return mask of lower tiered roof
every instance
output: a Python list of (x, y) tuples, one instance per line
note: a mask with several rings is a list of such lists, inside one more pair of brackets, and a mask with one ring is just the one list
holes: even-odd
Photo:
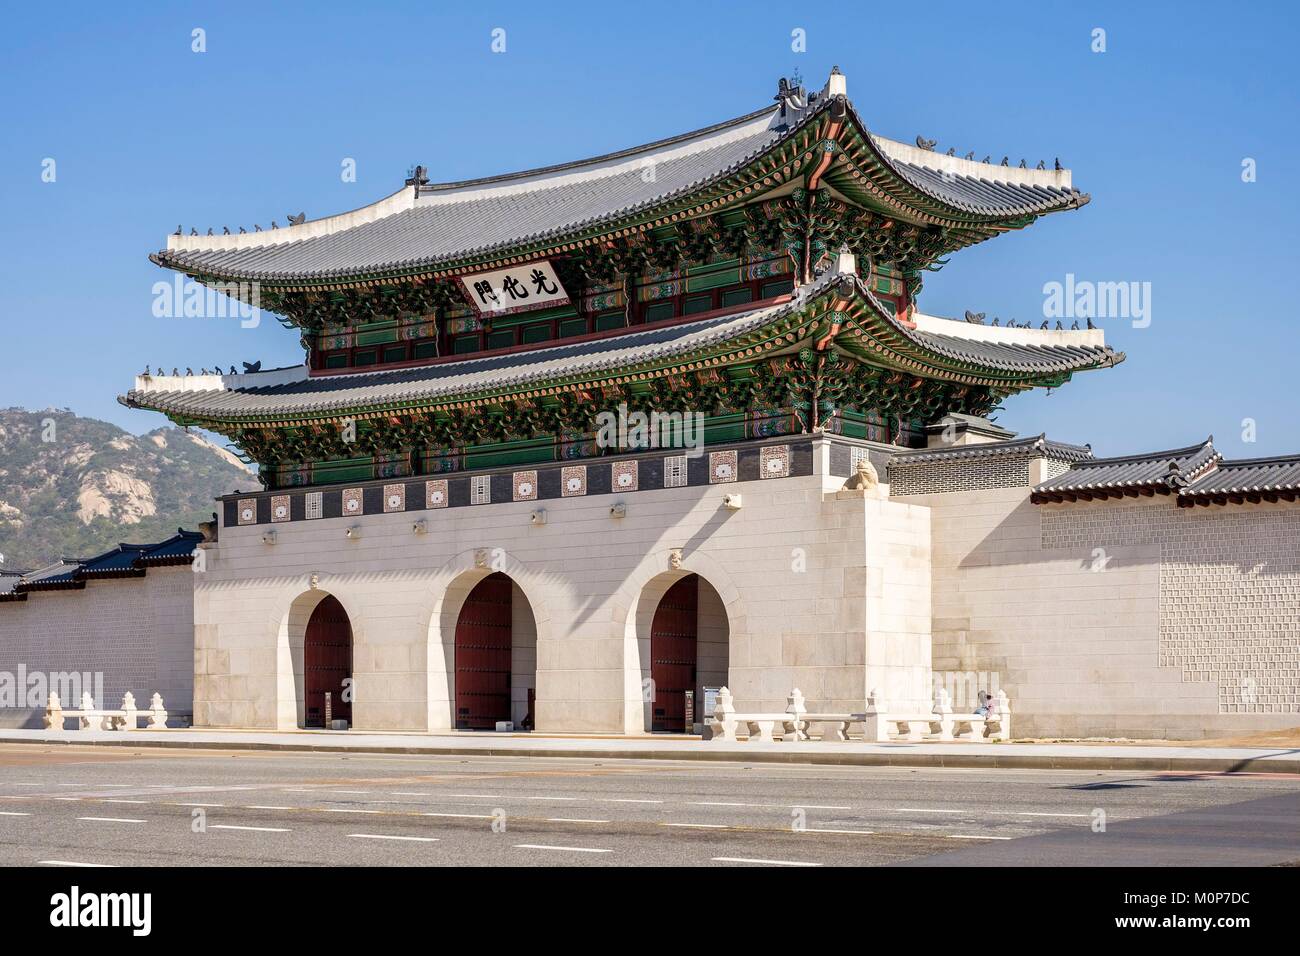
[(1105, 345), (1100, 330), (1058, 331), (994, 328), (924, 316), (917, 324), (902, 321), (852, 273), (829, 272), (796, 292), (788, 301), (699, 320), (676, 320), (635, 331), (592, 336), (569, 344), (521, 349), (469, 358), (451, 357), (422, 367), (311, 376), (305, 367), (233, 376), (140, 376), (122, 404), (164, 412), (179, 423), (219, 428), (224, 424), (291, 424), (365, 413), (445, 406), (466, 406), (521, 393), (541, 395), (551, 390), (659, 375), (689, 368), (735, 362), (831, 342), (844, 352), (872, 364), (925, 377), (993, 388), (1005, 395), (1038, 385), (1059, 385), (1075, 371), (1114, 365), (1125, 357)]

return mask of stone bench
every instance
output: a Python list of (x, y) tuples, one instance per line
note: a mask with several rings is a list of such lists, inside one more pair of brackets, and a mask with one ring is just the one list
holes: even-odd
[(858, 713), (807, 712), (802, 692), (792, 689), (785, 713), (737, 713), (730, 690), (722, 687), (711, 722), (712, 739), (738, 741), (737, 729), (743, 725), (748, 729), (749, 739), (772, 743), (778, 733), (782, 741), (808, 740), (810, 724), (827, 725), (821, 740), (846, 741), (851, 724), (863, 724), (863, 740), (870, 742), (938, 740), (1006, 740), (1010, 738), (1010, 706), (1005, 692), (1001, 691), (992, 699), (988, 715), (952, 713), (948, 691), (938, 689), (932, 711), (890, 712), (878, 690), (869, 695), (865, 711)]
[[(894, 738), (913, 741), (926, 739), (949, 740), (963, 739), (972, 740), (988, 739), (1005, 740), (1010, 739), (1010, 704), (1004, 691), (999, 691), (991, 701), (988, 715), (952, 713), (948, 691), (940, 688), (933, 709), (930, 713), (906, 713), (890, 712), (877, 690), (871, 693), (864, 719), (864, 739), (873, 742), (886, 742)], [(891, 725), (897, 737), (890, 737)]]
[(138, 710), (133, 694), (128, 691), (124, 695), (121, 709), (110, 709), (96, 708), (91, 694), (85, 691), (81, 696), (79, 709), (64, 709), (56, 692), (50, 692), (43, 720), (46, 729), (56, 733), (67, 732), (64, 723), (67, 718), (78, 718), (78, 729), (125, 730), (138, 730), (138, 719), (143, 716), (148, 719), (146, 729), (155, 730), (166, 729), (167, 714), (160, 694), (153, 693), (149, 709)]
[(732, 696), (728, 688), (724, 686), (719, 691), (711, 725), (712, 740), (738, 742), (737, 728), (742, 725), (746, 727), (749, 739), (767, 743), (775, 742), (774, 732), (779, 732), (782, 741), (795, 741), (799, 735), (797, 716), (787, 712), (759, 713), (739, 713), (735, 711)]

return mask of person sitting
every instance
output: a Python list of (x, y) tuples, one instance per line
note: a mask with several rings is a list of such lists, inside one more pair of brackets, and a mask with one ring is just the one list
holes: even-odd
[(981, 716), (987, 716), (990, 710), (992, 697), (985, 691), (981, 690), (978, 694), (979, 705), (974, 714)]

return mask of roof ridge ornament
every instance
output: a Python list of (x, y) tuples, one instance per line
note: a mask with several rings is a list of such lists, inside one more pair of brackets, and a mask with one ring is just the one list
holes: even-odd
[(408, 169), (408, 177), (405, 181), (404, 185), (418, 187), (427, 185), (429, 181), (427, 174), (427, 168), (422, 165), (417, 165)]

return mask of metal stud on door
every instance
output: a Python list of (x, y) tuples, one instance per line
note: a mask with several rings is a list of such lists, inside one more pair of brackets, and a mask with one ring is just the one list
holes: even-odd
[(695, 688), (697, 663), (698, 625), (698, 576), (690, 575), (675, 583), (664, 595), (654, 615), (651, 630), (651, 672), (655, 695), (652, 722), (653, 731), (690, 732), (685, 722), (685, 692)]

